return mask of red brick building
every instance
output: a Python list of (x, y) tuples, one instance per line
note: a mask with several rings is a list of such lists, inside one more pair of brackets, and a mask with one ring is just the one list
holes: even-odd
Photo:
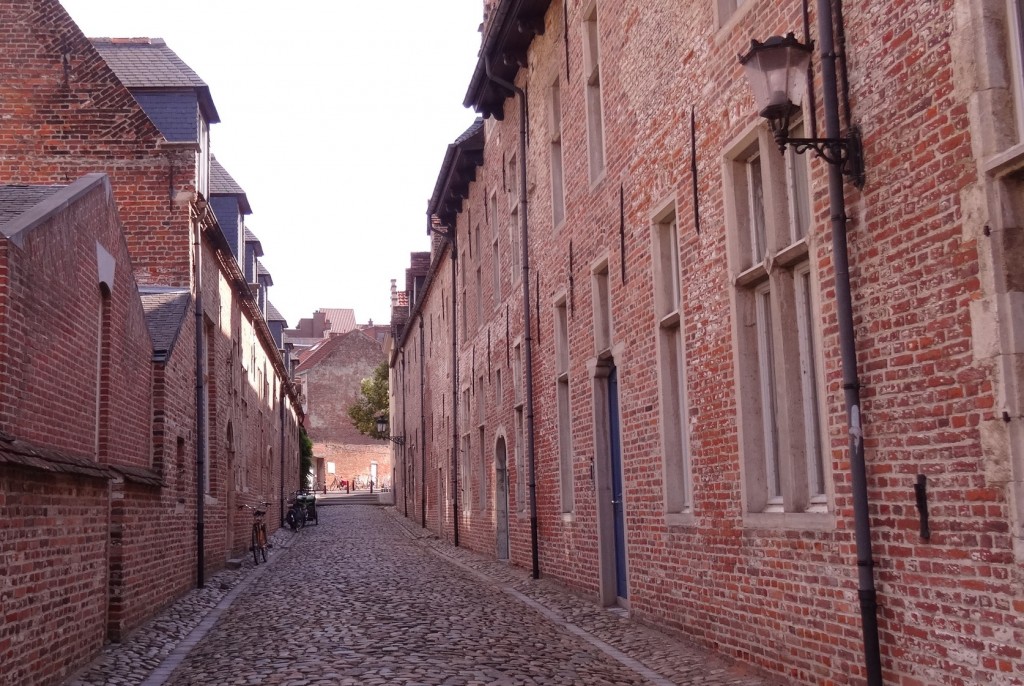
[(209, 125), (219, 120), (208, 88), (161, 40), (87, 40), (55, 0), (0, 5), (0, 212), (6, 219), (0, 251), (0, 515), (3, 576), (0, 658), (4, 676), (25, 684), (55, 682), (83, 664), (108, 638), (115, 641), (248, 547), (251, 518), (238, 506), (269, 500), (272, 523), (283, 518), (283, 493), (298, 486), (298, 410), (279, 350), (225, 235), (209, 206)]
[[(407, 515), (465, 546), (532, 568), (664, 630), (678, 633), (793, 684), (1021, 684), (1024, 671), (1024, 406), (1023, 337), (1024, 79), (1020, 2), (852, 3), (818, 16), (825, 3), (776, 2), (501, 1), (489, 3), (479, 59), (465, 101), (485, 117), (448, 146), (431, 200), (432, 260), (423, 285), (392, 318), (403, 323), (389, 346), (393, 391), (392, 416), (423, 417), (395, 496), (412, 500)], [(824, 98), (826, 65), (815, 49), (811, 62), (815, 99), (805, 98), (786, 129), (790, 138), (823, 138), (834, 112), (841, 130), (861, 129), (866, 182), (861, 188), (814, 154), (780, 150), (755, 104), (738, 58), (755, 40), (789, 33), (828, 45), (819, 20), (840, 54), (834, 107)], [(866, 492), (866, 506), (861, 539), (855, 515)], [(842, 305), (848, 282), (852, 314)]]
[(331, 334), (309, 349), (295, 370), (295, 380), (301, 391), (305, 419), (304, 426), (313, 445), (315, 483), (318, 488), (337, 488), (342, 480), (350, 487), (368, 488), (371, 479), (379, 486), (390, 486), (392, 479), (391, 453), (383, 441), (359, 433), (348, 416), (348, 408), (358, 399), (362, 380), (371, 377), (375, 368), (385, 360), (381, 345), (373, 335), (374, 331), (355, 328), (340, 334)]

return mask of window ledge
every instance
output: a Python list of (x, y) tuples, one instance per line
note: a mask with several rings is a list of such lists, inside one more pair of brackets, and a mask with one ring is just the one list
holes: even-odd
[(561, 523), (568, 525), (574, 524), (576, 520), (574, 512), (563, 512), (561, 515)]
[(684, 512), (668, 513), (665, 514), (665, 525), (670, 528), (675, 527), (694, 527), (697, 523), (696, 518), (692, 510)]
[(984, 172), (992, 176), (997, 177), (1024, 168), (1024, 143), (1020, 143), (1009, 148), (1002, 152), (985, 159), (982, 164)]
[(830, 531), (835, 529), (836, 521), (833, 513), (797, 512), (780, 513), (768, 512), (756, 513), (746, 512), (743, 516), (743, 526), (747, 528), (800, 530), (815, 531)]

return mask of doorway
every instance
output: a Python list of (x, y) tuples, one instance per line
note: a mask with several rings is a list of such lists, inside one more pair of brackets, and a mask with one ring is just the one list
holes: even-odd
[(496, 559), (501, 560), (509, 560), (509, 527), (508, 510), (509, 496), (506, 443), (503, 436), (498, 437), (495, 456), (496, 474), (495, 484), (496, 488), (495, 499), (496, 521)]
[(621, 444), (618, 375), (613, 359), (599, 360), (594, 375), (594, 415), (596, 420), (595, 433), (595, 491), (597, 499), (598, 525), (598, 540), (600, 567), (600, 595), (603, 605), (617, 605), (628, 608), (628, 567), (625, 526), (625, 508)]

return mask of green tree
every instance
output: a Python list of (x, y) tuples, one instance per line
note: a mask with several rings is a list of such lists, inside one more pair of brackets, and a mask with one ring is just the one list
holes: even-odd
[(376, 428), (376, 418), (382, 414), (387, 415), (389, 406), (389, 367), (385, 360), (374, 369), (371, 377), (362, 380), (360, 386), (360, 394), (356, 402), (349, 407), (347, 412), (355, 428), (362, 434), (367, 435), (373, 438), (382, 439), (386, 437), (378, 432)]
[(310, 473), (313, 468), (313, 445), (304, 428), (300, 426), (300, 488), (304, 490), (311, 488), (310, 479)]

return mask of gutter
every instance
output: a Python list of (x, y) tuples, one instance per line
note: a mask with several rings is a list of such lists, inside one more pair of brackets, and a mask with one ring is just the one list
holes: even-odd
[(526, 416), (527, 426), (527, 456), (529, 477), (532, 574), (534, 579), (540, 578), (537, 508), (533, 378), (529, 272), (529, 228), (528, 217), (526, 140), (527, 136), (527, 99), (525, 91), (517, 86), (494, 75), (489, 60), (483, 60), (487, 77), (496, 84), (516, 94), (519, 104), (520, 125), (519, 130), (519, 185), (520, 239), (523, 298), (523, 327), (524, 333)]

